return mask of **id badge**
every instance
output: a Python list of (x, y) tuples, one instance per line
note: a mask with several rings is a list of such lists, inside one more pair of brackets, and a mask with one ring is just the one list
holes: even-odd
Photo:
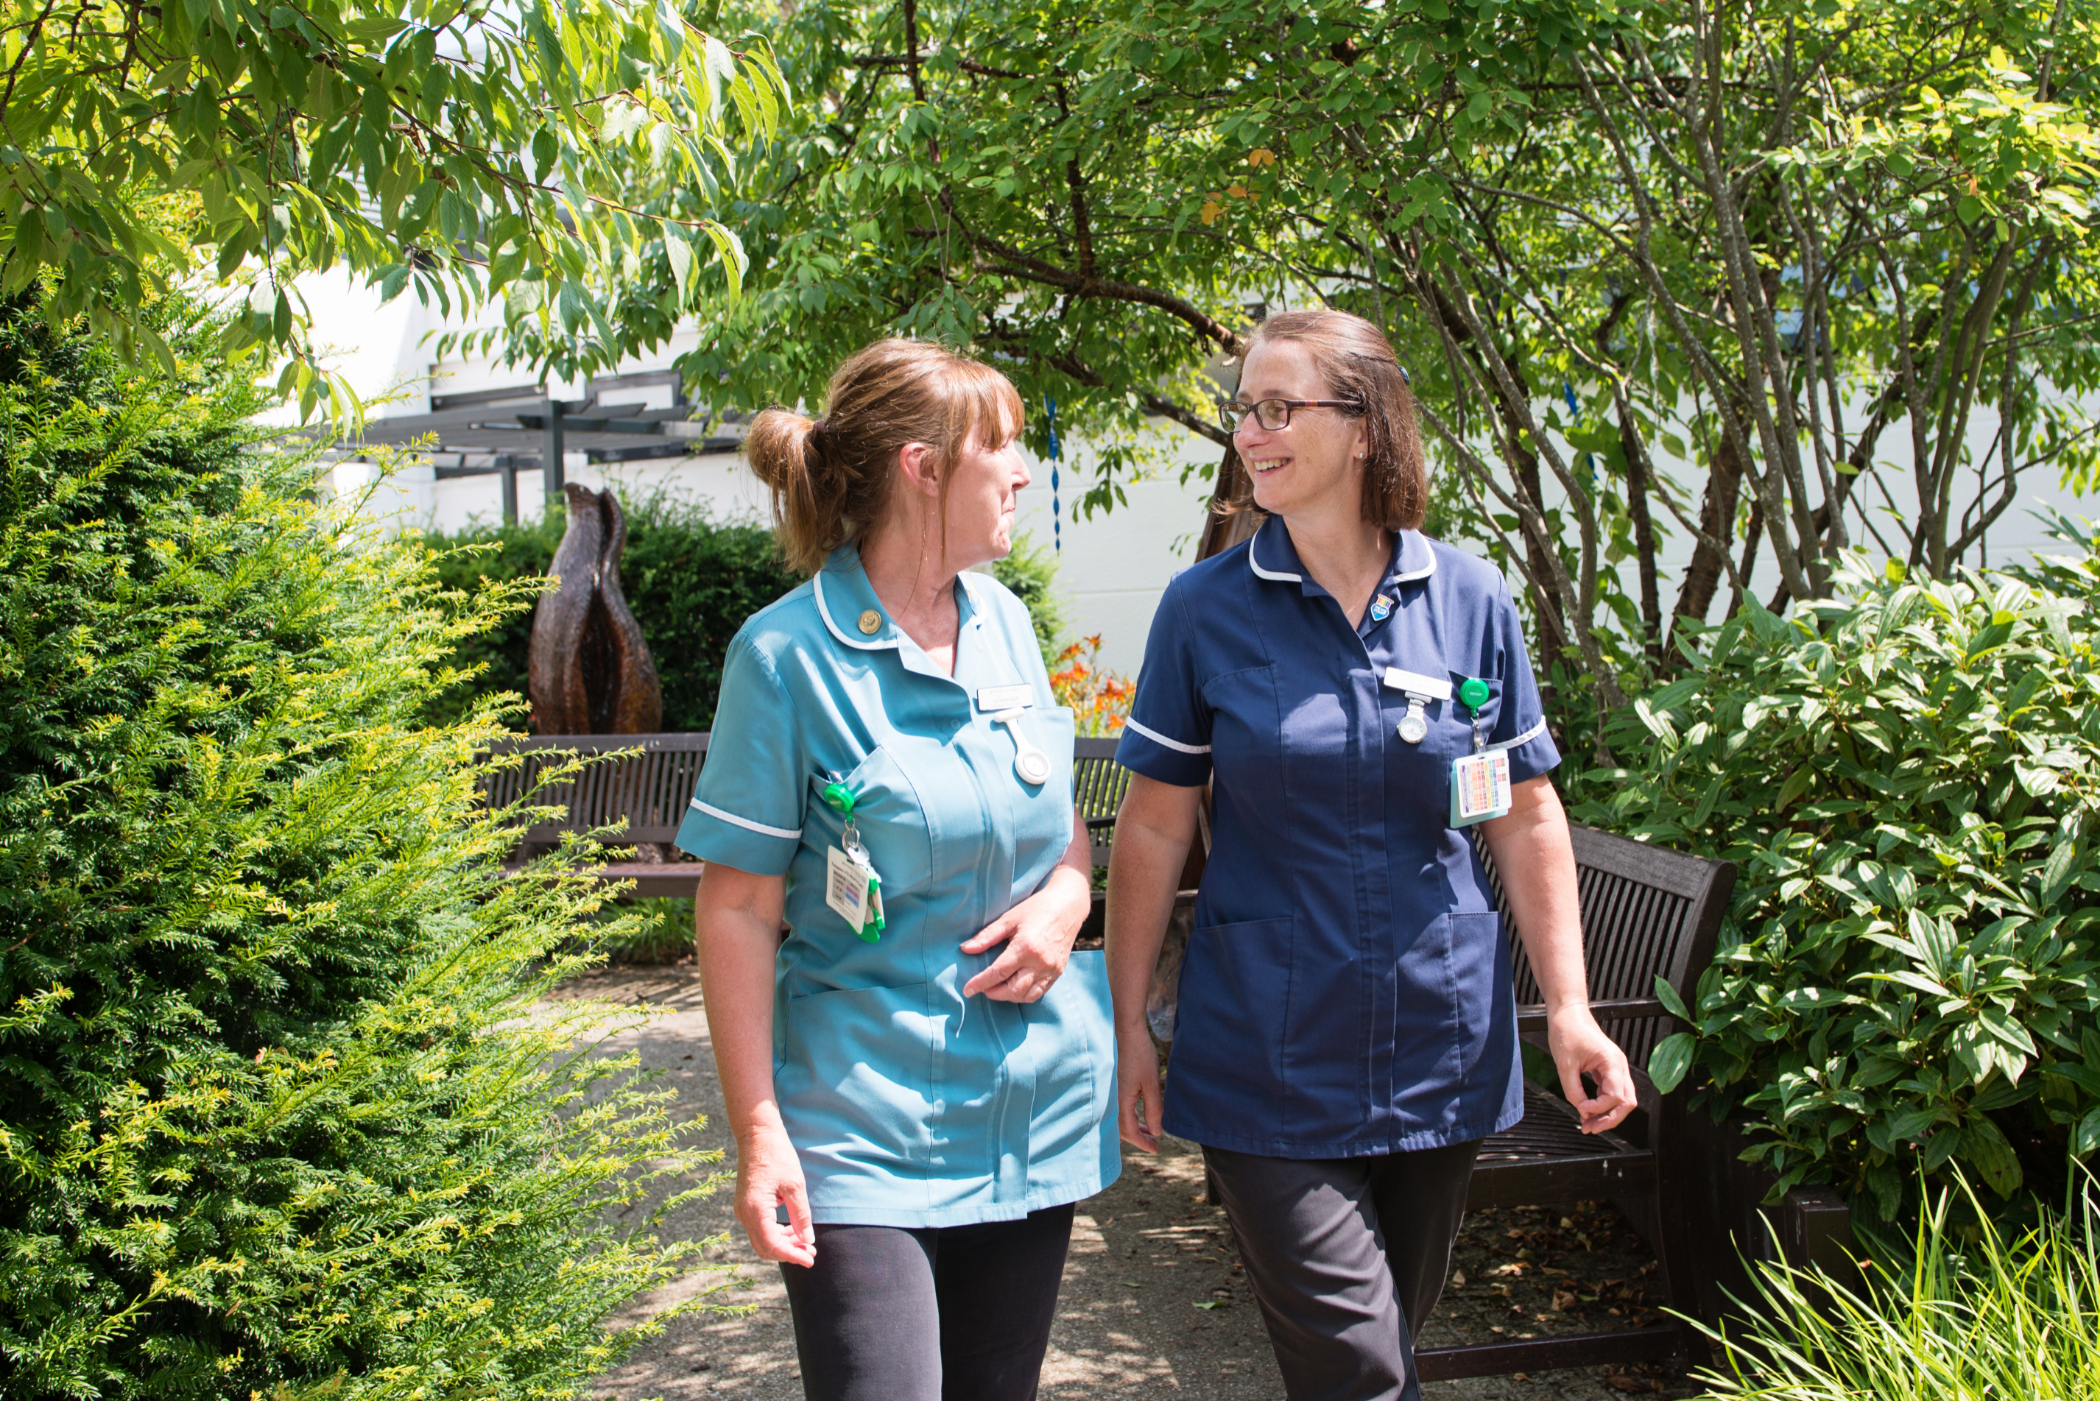
[(880, 893), (880, 878), (864, 858), (858, 860), (838, 846), (827, 849), (827, 873), (825, 896), (827, 905), (843, 919), (857, 936), (865, 941), (876, 942), (885, 923)]
[(1503, 815), (1511, 810), (1513, 801), (1508, 751), (1494, 750), (1466, 755), (1455, 759), (1452, 766), (1450, 826), (1463, 827)]

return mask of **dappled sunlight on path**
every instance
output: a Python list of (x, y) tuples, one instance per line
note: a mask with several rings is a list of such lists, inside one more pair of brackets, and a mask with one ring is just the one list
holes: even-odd
[[(1203, 1201), (1202, 1157), (1194, 1145), (1169, 1138), (1156, 1158), (1126, 1150), (1122, 1179), (1080, 1206), (1041, 1389), (1045, 1401), (1103, 1397), (1201, 1397), (1208, 1401), (1279, 1401), (1284, 1392), (1223, 1213)], [(666, 1232), (693, 1238), (727, 1235), (707, 1250), (706, 1264), (649, 1299), (655, 1308), (700, 1298), (738, 1313), (695, 1313), (673, 1320), (592, 1388), (599, 1401), (801, 1400), (790, 1313), (776, 1268), (758, 1261), (735, 1226), (726, 1188), (669, 1214)], [(1470, 1217), (1457, 1261), (1466, 1283), (1448, 1292), (1428, 1339), (1439, 1344), (1612, 1325), (1639, 1309), (1645, 1256), (1637, 1237), (1609, 1207), (1575, 1213), (1497, 1212)], [(564, 986), (563, 995), (654, 1005), (659, 1015), (610, 1044), (639, 1050), (643, 1064), (678, 1094), (682, 1114), (705, 1116), (702, 1145), (730, 1149), (696, 975), (691, 962), (666, 967), (606, 969)], [(1424, 1401), (1622, 1401), (1625, 1394), (1685, 1394), (1688, 1388), (1662, 1372), (1588, 1370), (1428, 1384)]]

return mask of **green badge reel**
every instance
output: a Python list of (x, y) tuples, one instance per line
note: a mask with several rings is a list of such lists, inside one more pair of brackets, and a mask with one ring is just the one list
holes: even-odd
[(820, 790), (823, 800), (847, 819), (839, 846), (828, 849), (825, 894), (826, 903), (864, 942), (877, 942), (886, 925), (881, 896), (881, 881), (861, 841), (853, 815), (855, 796), (843, 782), (834, 779)]
[(1513, 790), (1507, 749), (1488, 750), (1480, 712), (1492, 695), (1488, 683), (1479, 678), (1468, 678), (1458, 687), (1457, 698), (1472, 714), (1472, 752), (1453, 760), (1450, 784), (1450, 824), (1453, 828), (1473, 825), (1509, 813), (1513, 804)]

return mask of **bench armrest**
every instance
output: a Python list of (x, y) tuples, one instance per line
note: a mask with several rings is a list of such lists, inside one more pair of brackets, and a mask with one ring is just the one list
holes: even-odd
[[(1600, 1022), (1672, 1016), (1659, 1000), (1651, 998), (1597, 1000), (1589, 1005), (1592, 1015)], [(1524, 1004), (1517, 1007), (1519, 1034), (1543, 1034), (1547, 1026), (1546, 1014), (1541, 1004)]]

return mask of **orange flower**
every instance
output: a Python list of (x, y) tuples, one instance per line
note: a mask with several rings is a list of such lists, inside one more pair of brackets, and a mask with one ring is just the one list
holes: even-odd
[(1057, 701), (1073, 712), (1076, 733), (1091, 736), (1113, 736), (1122, 730), (1135, 684), (1100, 666), (1097, 655), (1103, 640), (1098, 633), (1068, 645), (1058, 655), (1057, 661), (1065, 664), (1049, 678)]

